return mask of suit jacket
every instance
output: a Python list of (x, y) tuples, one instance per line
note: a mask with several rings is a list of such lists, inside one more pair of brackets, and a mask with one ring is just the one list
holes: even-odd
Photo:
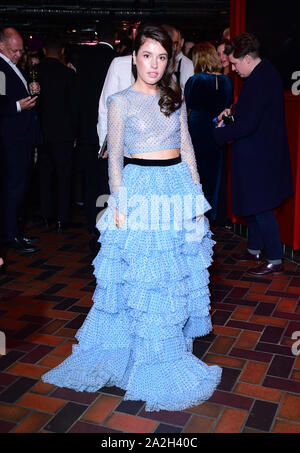
[(99, 44), (95, 46), (87, 46), (82, 48), (80, 54), (78, 71), (80, 100), (79, 103), (80, 107), (79, 120), (79, 129), (78, 140), (79, 144), (91, 145), (95, 145), (99, 146), (99, 141), (97, 132), (98, 110), (98, 105), (100, 96), (108, 68), (116, 53), (108, 44)]
[(61, 142), (74, 141), (77, 135), (78, 107), (78, 95), (76, 83), (76, 75), (74, 71), (68, 68), (56, 58), (47, 57), (39, 64), (38, 71), (38, 78), (41, 88), (41, 92), (39, 97), (38, 108), (43, 137), (44, 142)]
[(232, 209), (235, 214), (245, 216), (260, 213), (278, 206), (293, 193), (288, 143), (285, 120), (284, 95), (282, 83), (278, 72), (268, 60), (262, 60), (252, 72), (244, 84), (235, 109), (235, 121), (232, 125), (215, 129), (214, 134), (216, 140), (220, 145), (229, 140), (233, 140), (232, 151)]
[(12, 115), (16, 113), (17, 113), (17, 109), (16, 102), (11, 101), (6, 95), (0, 95), (0, 116), (3, 115)]
[[(34, 144), (37, 140), (38, 134), (38, 126), (36, 110), (34, 109), (17, 112), (17, 109), (9, 115), (0, 115), (0, 140), (4, 143), (12, 143), (25, 142)], [(0, 70), (4, 75), (6, 88), (5, 92), (11, 106), (16, 105), (16, 101), (26, 97), (29, 95), (23, 82), (10, 65), (0, 56)]]

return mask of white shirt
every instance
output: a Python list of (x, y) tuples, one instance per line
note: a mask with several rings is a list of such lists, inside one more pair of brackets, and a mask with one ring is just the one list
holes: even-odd
[[(16, 73), (23, 83), (25, 87), (28, 94), (29, 95), (27, 82), (22, 74), (15, 64), (8, 58), (0, 52), (0, 57), (4, 59), (12, 68), (14, 71)], [(18, 101), (16, 101), (17, 109), (19, 113), (22, 110)]]
[(177, 71), (179, 60), (181, 60), (180, 75), (180, 84), (182, 91), (183, 94), (184, 92), (185, 84), (190, 77), (194, 75), (194, 71), (193, 62), (181, 52), (176, 56), (176, 62), (177, 62), (175, 70)]
[(97, 130), (99, 139), (100, 149), (104, 141), (107, 131), (107, 108), (106, 103), (107, 99), (110, 95), (118, 92), (123, 90), (127, 88), (134, 83), (134, 78), (132, 74), (131, 66), (132, 62), (132, 57), (130, 54), (129, 56), (117, 57), (113, 59), (108, 70), (103, 87), (99, 100), (98, 115)]

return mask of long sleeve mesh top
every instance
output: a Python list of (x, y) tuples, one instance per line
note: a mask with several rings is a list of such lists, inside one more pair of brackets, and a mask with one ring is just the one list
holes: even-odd
[(130, 154), (134, 154), (174, 148), (180, 148), (181, 159), (186, 162), (189, 167), (193, 181), (197, 184), (200, 184), (194, 151), (188, 129), (186, 105), (183, 101), (181, 108), (174, 112), (168, 117), (161, 112), (158, 104), (159, 98), (159, 93), (155, 95), (149, 95), (139, 92), (132, 86), (124, 90), (108, 97), (107, 103), (108, 109), (108, 136), (107, 134), (108, 145), (109, 184), (112, 195), (116, 195), (121, 184), (124, 156), (125, 151)]

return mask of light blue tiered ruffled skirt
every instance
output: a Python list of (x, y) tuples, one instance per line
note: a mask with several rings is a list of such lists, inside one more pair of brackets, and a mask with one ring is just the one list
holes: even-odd
[[(73, 353), (62, 363), (42, 376), (43, 381), (62, 387), (66, 387), (79, 391), (96, 391), (105, 386), (116, 386), (126, 390), (124, 400), (141, 400), (146, 402), (146, 411), (181, 410), (197, 405), (211, 397), (221, 378), (221, 367), (207, 365), (192, 354), (193, 339), (208, 334), (212, 328), (209, 311), (210, 305), (208, 285), (209, 279), (208, 267), (211, 263), (213, 242), (207, 219), (203, 217), (197, 224), (192, 218), (208, 210), (209, 206), (202, 193), (201, 187), (193, 183), (188, 166), (183, 162), (167, 167), (145, 167), (137, 165), (127, 165), (123, 172), (122, 187), (126, 189), (127, 223), (121, 230), (114, 225), (111, 206), (107, 209), (97, 225), (100, 231), (101, 248), (93, 263), (97, 286), (93, 298), (94, 303), (76, 337), (79, 343), (73, 346)], [(154, 196), (175, 196), (176, 212), (166, 216), (157, 213), (150, 203)], [(120, 210), (125, 210), (124, 200), (118, 199)]]

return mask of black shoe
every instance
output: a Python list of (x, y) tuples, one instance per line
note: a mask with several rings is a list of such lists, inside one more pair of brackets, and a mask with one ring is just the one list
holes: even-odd
[(18, 238), (25, 242), (27, 245), (31, 245), (36, 243), (40, 241), (40, 238), (35, 236), (27, 236), (19, 235)]
[(13, 240), (11, 241), (6, 244), (8, 248), (16, 250), (21, 252), (25, 254), (29, 253), (33, 253), (38, 251), (38, 249), (31, 244), (27, 243), (20, 238), (21, 237), (17, 237)]

